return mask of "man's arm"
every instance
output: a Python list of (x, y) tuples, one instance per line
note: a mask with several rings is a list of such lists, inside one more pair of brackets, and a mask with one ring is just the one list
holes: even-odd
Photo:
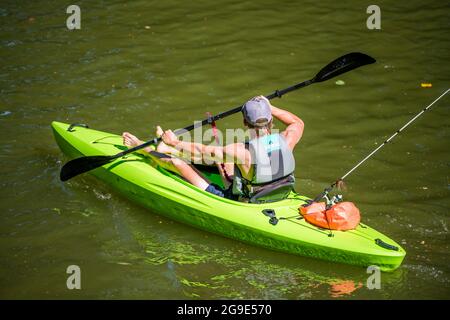
[(272, 105), (271, 106), (271, 111), (273, 116), (285, 124), (287, 127), (281, 134), (284, 136), (291, 150), (295, 149), (294, 148), (301, 138), (303, 133), (304, 127), (304, 122), (300, 118), (288, 111), (280, 109)]
[(161, 137), (164, 143), (175, 148), (180, 152), (190, 157), (191, 161), (198, 162), (206, 162), (203, 160), (207, 159), (216, 163), (246, 163), (247, 151), (242, 143), (231, 144), (224, 147), (218, 146), (210, 146), (199, 143), (180, 141), (171, 130), (166, 130)]

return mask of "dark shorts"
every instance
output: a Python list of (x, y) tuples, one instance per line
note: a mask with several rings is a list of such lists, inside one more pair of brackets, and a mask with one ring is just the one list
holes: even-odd
[(223, 189), (219, 186), (215, 184), (211, 184), (204, 190), (215, 195), (232, 200), (238, 200), (238, 196), (234, 195), (232, 192), (232, 186), (225, 190)]

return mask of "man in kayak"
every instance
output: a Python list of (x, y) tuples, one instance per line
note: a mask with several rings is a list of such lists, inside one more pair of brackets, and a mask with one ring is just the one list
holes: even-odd
[[(158, 125), (156, 134), (161, 137), (162, 141), (157, 147), (157, 152), (176, 156), (159, 159), (160, 163), (164, 162), (164, 166), (168, 169), (175, 172), (194, 185), (210, 193), (233, 200), (244, 198), (248, 199), (266, 185), (270, 185), (291, 176), (295, 168), (295, 162), (292, 151), (302, 137), (304, 124), (300, 118), (288, 111), (280, 109), (270, 104), (269, 100), (262, 96), (258, 96), (248, 101), (244, 106), (242, 110), (245, 126), (248, 130), (250, 139), (248, 142), (241, 142), (229, 144), (225, 146), (205, 145), (201, 143), (182, 141), (170, 130), (164, 131)], [(188, 155), (192, 161), (205, 158), (211, 158), (216, 163), (223, 178), (225, 189), (211, 183), (192, 165), (180, 158), (180, 154)], [(129, 132), (123, 132), (124, 145), (131, 147), (144, 143)], [(287, 126), (285, 130), (280, 133), (272, 134), (271, 130), (273, 126), (273, 116)], [(150, 153), (155, 149), (149, 147), (144, 150)]]

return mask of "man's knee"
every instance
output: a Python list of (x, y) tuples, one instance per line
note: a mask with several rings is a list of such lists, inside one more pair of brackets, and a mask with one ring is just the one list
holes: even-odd
[(157, 152), (164, 153), (163, 150), (164, 152), (163, 148), (164, 149), (161, 143), (157, 145), (156, 150)]
[(186, 166), (187, 164), (186, 162), (178, 158), (168, 158), (167, 160), (169, 161), (176, 167)]

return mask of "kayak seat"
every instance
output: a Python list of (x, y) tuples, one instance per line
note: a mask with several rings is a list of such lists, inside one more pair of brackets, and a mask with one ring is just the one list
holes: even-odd
[(215, 184), (224, 189), (224, 185), (220, 174), (217, 168), (217, 166), (210, 166), (199, 164), (195, 164), (194, 167), (201, 172), (204, 177), (210, 182)]
[(294, 190), (295, 183), (295, 179), (293, 175), (288, 176), (280, 179), (272, 183), (261, 186), (256, 186), (257, 191), (254, 194), (249, 200), (250, 203), (264, 203), (280, 201), (287, 198), (290, 193)]
[[(253, 196), (248, 199), (248, 203), (268, 203), (273, 202), (280, 201), (287, 198), (290, 193), (294, 190), (295, 180), (294, 175), (289, 175), (271, 183), (263, 185), (259, 185), (253, 186), (254, 190)], [(203, 176), (213, 183), (223, 188), (223, 184), (222, 179), (220, 175), (216, 166), (208, 166), (199, 164), (195, 164), (195, 168), (201, 172)]]
[[(248, 199), (248, 203), (266, 203), (280, 201), (287, 198), (289, 194), (293, 191), (295, 183), (295, 178), (293, 175), (289, 175), (271, 183), (263, 185), (259, 185), (253, 186), (254, 190), (253, 196)], [(195, 165), (196, 168), (209, 180), (214, 183), (223, 188), (222, 178), (221, 177), (216, 166)]]

